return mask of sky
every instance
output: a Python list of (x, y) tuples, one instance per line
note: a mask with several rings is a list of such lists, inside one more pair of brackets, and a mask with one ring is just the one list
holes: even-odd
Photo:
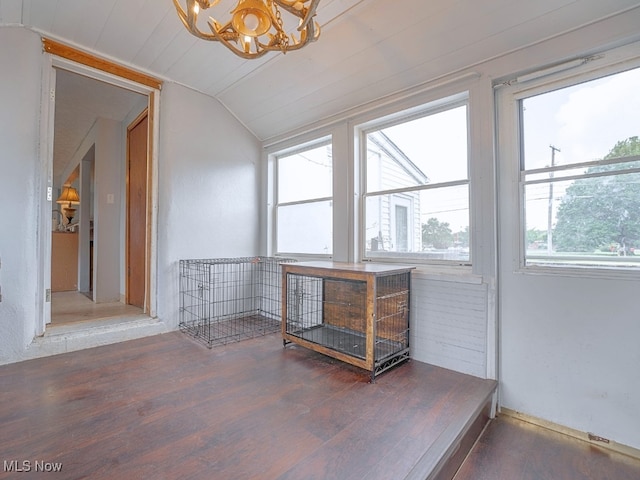
[(467, 178), (467, 110), (466, 105), (384, 129), (383, 132), (429, 177), (430, 183), (435, 183), (458, 180)]
[(635, 135), (640, 137), (640, 68), (605, 78), (525, 99), (524, 109), (525, 164), (527, 169), (544, 167), (550, 165), (551, 153), (550, 144), (561, 150), (556, 153), (556, 164), (567, 164), (602, 159), (619, 141)]
[[(640, 69), (636, 69), (528, 98), (523, 101), (523, 132), (525, 148), (524, 153), (525, 169), (543, 168), (551, 165), (551, 145), (557, 149), (554, 160), (555, 165), (565, 165), (602, 159), (618, 142), (633, 136), (640, 136)], [(527, 205), (527, 228), (546, 230), (548, 215), (548, 186), (540, 185), (535, 195), (529, 193), (529, 198), (540, 198), (538, 202), (530, 201)], [(559, 206), (561, 196), (571, 182), (554, 185), (554, 207)]]

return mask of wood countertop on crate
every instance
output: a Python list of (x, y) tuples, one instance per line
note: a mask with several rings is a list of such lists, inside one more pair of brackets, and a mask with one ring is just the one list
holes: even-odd
[(309, 274), (315, 271), (324, 274), (329, 270), (351, 273), (358, 275), (384, 275), (404, 272), (417, 268), (411, 265), (387, 264), (359, 263), (355, 263), (328, 261), (308, 261), (306, 262), (299, 262), (283, 265), (283, 271), (294, 273), (305, 273)]

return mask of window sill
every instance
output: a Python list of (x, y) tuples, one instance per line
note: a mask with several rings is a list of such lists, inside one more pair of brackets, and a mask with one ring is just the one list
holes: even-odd
[(451, 267), (428, 265), (419, 265), (414, 272), (414, 277), (420, 279), (472, 284), (479, 284), (483, 283), (483, 275), (473, 274), (470, 266)]
[(588, 266), (581, 267), (575, 266), (537, 266), (531, 265), (529, 266), (523, 266), (517, 269), (515, 273), (526, 275), (551, 276), (577, 277), (581, 278), (604, 279), (623, 280), (638, 281), (640, 278), (640, 269), (636, 268), (608, 268)]

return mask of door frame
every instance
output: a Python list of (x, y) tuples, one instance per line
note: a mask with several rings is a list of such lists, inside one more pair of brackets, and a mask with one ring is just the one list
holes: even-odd
[(149, 118), (147, 216), (147, 252), (145, 298), (145, 313), (152, 317), (156, 317), (157, 300), (157, 247), (157, 221), (158, 189), (157, 160), (159, 128), (159, 99), (162, 82), (150, 76), (88, 53), (43, 37), (42, 99), (40, 141), (41, 180), (40, 210), (41, 214), (38, 224), (39, 235), (38, 248), (39, 255), (38, 270), (39, 283), (37, 298), (39, 303), (35, 335), (44, 335), (46, 325), (51, 322), (51, 264), (53, 164), (53, 158), (56, 67), (145, 95), (148, 99), (147, 108)]

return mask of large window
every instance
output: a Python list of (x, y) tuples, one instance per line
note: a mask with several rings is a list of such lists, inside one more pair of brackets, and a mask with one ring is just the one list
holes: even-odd
[(332, 185), (332, 146), (329, 139), (276, 157), (276, 250), (278, 254), (290, 254), (331, 255), (333, 242)]
[(363, 160), (364, 184), (364, 204), (363, 227), (364, 258), (371, 260), (385, 258), (436, 261), (462, 263), (469, 263), (469, 205), (467, 99), (456, 98), (413, 116), (391, 123), (369, 125), (363, 129), (363, 142), (366, 153)]
[(522, 123), (522, 153), (520, 180), (524, 218), (523, 239), (524, 265), (614, 267), (640, 267), (640, 114), (640, 68), (520, 99), (520, 108)]

